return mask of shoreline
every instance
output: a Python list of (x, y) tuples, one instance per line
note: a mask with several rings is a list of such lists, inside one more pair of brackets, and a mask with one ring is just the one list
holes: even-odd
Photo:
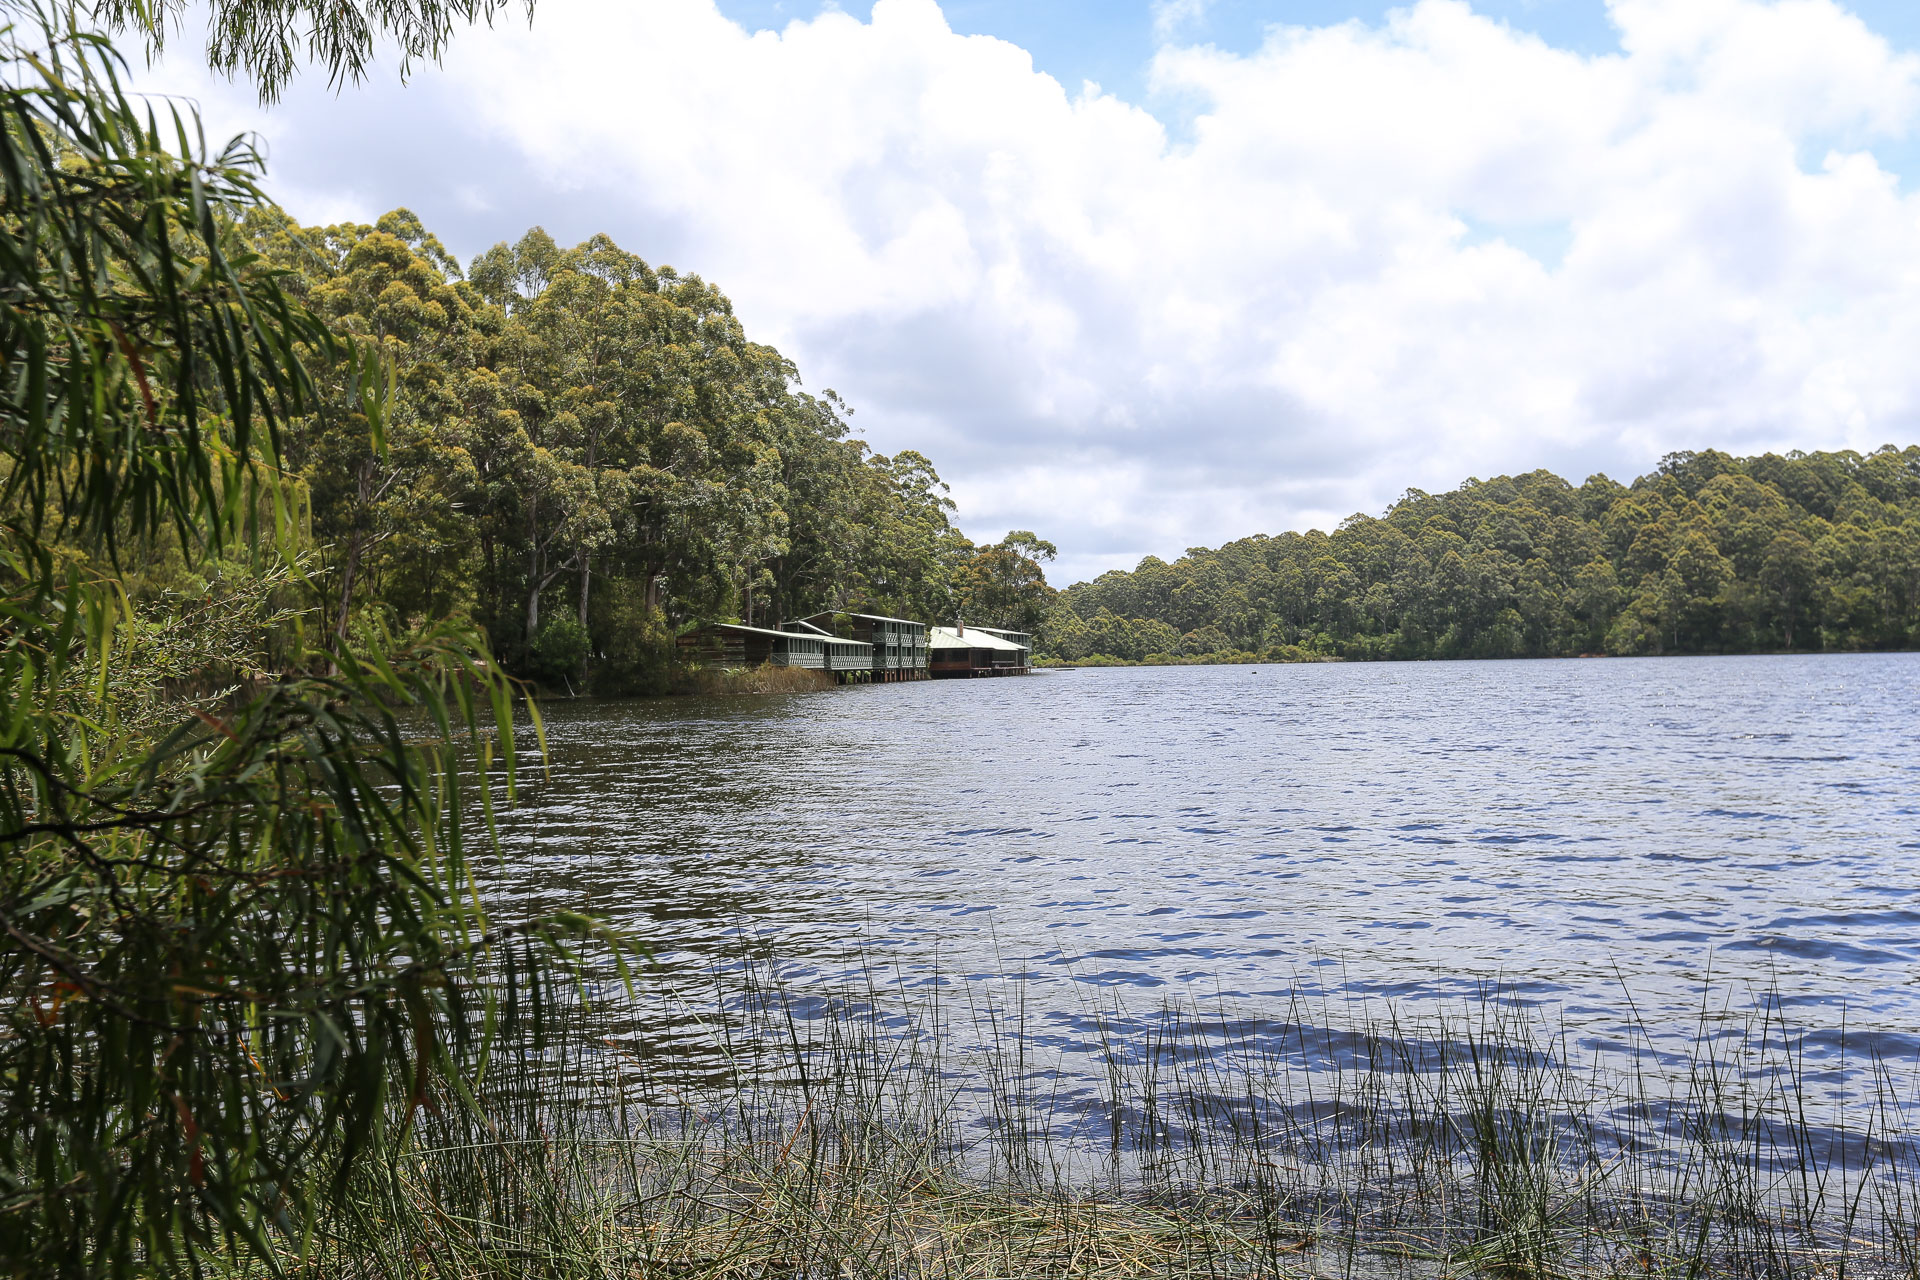
[(1247, 652), (1188, 655), (1150, 655), (1141, 659), (1123, 659), (1099, 655), (1070, 661), (1037, 655), (1033, 661), (1035, 670), (1210, 666), (1306, 665), (1324, 663), (1345, 663), (1371, 665), (1414, 665), (1448, 663), (1553, 662), (1600, 660), (1647, 660), (1712, 658), (1841, 657), (1920, 653), (1917, 648), (1829, 650), (1739, 650), (1719, 652), (1685, 652), (1637, 654), (1590, 653), (1504, 657), (1455, 656), (1451, 657), (1359, 657), (1308, 652), (1255, 654)]
[(1832, 1276), (1837, 1262), (1870, 1276), (1920, 1276), (1920, 1170), (1910, 1064), (1866, 1062), (1854, 1112), (1827, 1097), (1819, 1064), (1798, 1063), (1785, 1022), (1712, 1029), (1677, 1061), (1620, 1047), (1603, 1070), (1574, 1056), (1563, 1032), (1519, 1000), (1490, 996), (1435, 1018), (1383, 1017), (1322, 1027), (1296, 1009), (1170, 1004), (1151, 1035), (1101, 1022), (1101, 1073), (1065, 1089), (1041, 1028), (1028, 1028), (992, 981), (961, 1002), (936, 1002), (870, 974), (865, 985), (789, 986), (764, 957), (720, 974), (687, 973), (684, 997), (668, 975), (640, 1005), (573, 1007), (555, 1057), (514, 1056), (474, 1088), (474, 1105), (419, 1116), (417, 1134), (384, 1156), (390, 1176), (361, 1185), (353, 1211), (322, 1234), (337, 1261), (433, 1256), (441, 1276), (488, 1276), (507, 1258), (539, 1259), (541, 1276), (887, 1277), (891, 1280), (1119, 1280), (1338, 1275), (1367, 1280), (1762, 1275), (1778, 1280)]
[[(1737, 651), (1720, 653), (1617, 654), (1591, 653), (1503, 658), (1462, 657), (1434, 658), (1351, 657), (1308, 652), (1255, 654), (1248, 652), (1189, 655), (1153, 655), (1139, 660), (1100, 656), (1071, 660), (1036, 655), (1032, 661), (1032, 673), (1053, 671), (1206, 666), (1276, 666), (1330, 664), (1392, 665), (1427, 665), (1448, 663), (1549, 662), (1723, 658), (1840, 657), (1920, 653), (1920, 649), (1885, 649)], [(650, 691), (586, 693), (535, 685), (540, 702), (635, 701), (704, 696), (739, 696), (827, 691), (841, 686), (823, 672), (799, 668), (746, 668), (738, 669), (694, 669), (676, 672), (667, 687)]]

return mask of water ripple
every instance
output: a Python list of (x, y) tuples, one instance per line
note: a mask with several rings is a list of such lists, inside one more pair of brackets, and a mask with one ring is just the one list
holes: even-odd
[(583, 908), (634, 924), (663, 956), (716, 956), (746, 935), (823, 975), (878, 950), (903, 972), (1033, 973), (1036, 1000), (1069, 1012), (1084, 984), (1277, 994), (1330, 958), (1342, 976), (1329, 991), (1420, 1000), (1447, 997), (1489, 982), (1536, 984), (1590, 1035), (1619, 1035), (1631, 1018), (1692, 1028), (1704, 983), (1773, 991), (1812, 1022), (1811, 1051), (1822, 1052), (1850, 1016), (1893, 1045), (1920, 1040), (1920, 839), (1916, 839), (1920, 655), (1081, 670), (1017, 680), (883, 686), (783, 697), (553, 705), (546, 710), (553, 765), (504, 828), (510, 856), (493, 888), (517, 908)]

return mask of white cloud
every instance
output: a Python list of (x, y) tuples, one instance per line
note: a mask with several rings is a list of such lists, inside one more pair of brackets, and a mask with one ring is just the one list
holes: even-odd
[(1184, 29), (1202, 21), (1213, 0), (1152, 0), (1151, 10), (1156, 35), (1164, 41), (1177, 35)]
[[(338, 100), (304, 89), (266, 122), (296, 213), (410, 204), (468, 251), (539, 220), (564, 237), (605, 230), (636, 251), (720, 281), (752, 328), (861, 407), (856, 422), (880, 448), (922, 447), (952, 480), (976, 537), (1027, 526), (1063, 544), (1065, 577), (1221, 539), (1382, 506), (1402, 489), (1535, 466), (1632, 474), (1670, 448), (1864, 447), (1920, 439), (1920, 206), (1863, 148), (1905, 134), (1920, 109), (1920, 67), (1828, 0), (1611, 0), (1622, 53), (1579, 57), (1480, 17), (1458, 0), (1422, 0), (1378, 25), (1278, 29), (1249, 56), (1167, 43), (1152, 66), (1154, 91), (1201, 106), (1180, 141), (1143, 109), (1101, 94), (1070, 95), (1012, 44), (952, 34), (934, 0), (877, 0), (870, 23), (839, 13), (750, 36), (702, 0), (543, 0), (533, 27), (463, 34), (442, 71)], [(246, 115), (229, 94), (205, 88), (220, 119)]]

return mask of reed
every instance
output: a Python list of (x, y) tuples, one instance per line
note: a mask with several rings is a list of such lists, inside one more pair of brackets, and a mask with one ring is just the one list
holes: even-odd
[(573, 1021), (578, 1033), (495, 1059), (469, 1099), (421, 1118), (406, 1147), (359, 1180), (295, 1270), (328, 1276), (826, 1278), (1010, 1280), (1016, 1277), (1424, 1276), (1919, 1277), (1920, 1165), (1914, 1141), (1915, 1065), (1862, 1056), (1810, 1062), (1806, 1039), (1765, 999), (1744, 1020), (1705, 1019), (1687, 1035), (1589, 1044), (1503, 991), (1413, 1020), (1389, 1007), (1351, 1009), (1298, 995), (1275, 1010), (1172, 1004), (1140, 1015), (1110, 1002), (1070, 1019), (1038, 1016), (1018, 982), (909, 987), (869, 976), (830, 991), (782, 985), (765, 966), (741, 965), (696, 990), (655, 985), (645, 1009), (603, 1005)]
[(834, 679), (831, 673), (820, 670), (764, 665), (740, 669), (692, 668), (685, 671), (675, 685), (677, 692), (708, 695), (758, 694), (806, 692), (834, 687)]

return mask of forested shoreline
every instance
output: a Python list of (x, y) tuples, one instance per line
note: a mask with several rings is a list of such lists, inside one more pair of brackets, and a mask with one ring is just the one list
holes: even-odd
[[(301, 572), (268, 582), (231, 561), (190, 572), (162, 547), (130, 584), (159, 626), (172, 630), (183, 606), (219, 599), (229, 637), (198, 649), (256, 652), (254, 663), (272, 670), (287, 622), (366, 645), (450, 618), (478, 625), (507, 670), (556, 690), (610, 694), (661, 692), (674, 681), (673, 634), (693, 622), (720, 618), (770, 626), (832, 606), (938, 621), (964, 615), (1037, 626), (1046, 587), (1036, 558), (1051, 557), (1052, 546), (1019, 530), (993, 546), (975, 547), (952, 523), (953, 503), (931, 460), (912, 450), (879, 456), (849, 432), (850, 409), (833, 391), (806, 392), (791, 361), (747, 336), (726, 295), (700, 277), (652, 265), (601, 235), (564, 249), (539, 227), (462, 265), (407, 209), (367, 223), (304, 228), (275, 206), (249, 210), (237, 234), (333, 332), (360, 342), (360, 362), (315, 363), (319, 392), (312, 412), (288, 422), (281, 456), (299, 512)], [(365, 352), (376, 353), (387, 385), (379, 424), (363, 411)]]
[(1255, 536), (1054, 590), (1043, 575), (1055, 546), (1025, 530), (978, 548), (956, 527), (954, 505), (930, 458), (913, 450), (877, 455), (850, 431), (851, 408), (831, 390), (810, 393), (782, 353), (751, 340), (719, 287), (631, 254), (603, 235), (566, 249), (537, 227), (462, 264), (406, 209), (366, 224), (309, 228), (270, 206), (249, 212), (239, 233), (330, 326), (377, 349), (389, 380), (381, 431), (358, 409), (360, 372), (347, 363), (328, 369), (316, 411), (291, 424), (284, 460), (303, 498), (305, 574), (270, 592), (250, 584), (254, 613), (299, 613), (340, 638), (404, 633), (448, 616), (478, 625), (507, 669), (554, 689), (607, 694), (663, 692), (675, 683), (674, 633), (714, 618), (769, 626), (828, 607), (1031, 630), (1042, 658), (1091, 664), (1562, 656), (1908, 648), (1920, 643), (1920, 447), (1735, 457), (1714, 450), (1675, 453), (1629, 485), (1597, 474), (1578, 486), (1545, 470), (1467, 482), (1448, 494), (1410, 490), (1379, 517), (1355, 514), (1334, 530)]
[(462, 265), (410, 211), (395, 210), (373, 223), (306, 228), (267, 205), (248, 211), (237, 233), (329, 327), (378, 355), (386, 386), (378, 424), (361, 409), (366, 372), (358, 362), (320, 364), (314, 411), (289, 423), (282, 461), (299, 496), (302, 570), (268, 584), (229, 564), (224, 577), (185, 573), (164, 554), (131, 584), (168, 628), (184, 599), (233, 601), (224, 631), (247, 625), (255, 639), (197, 637), (198, 651), (261, 649), (265, 667), (287, 622), (364, 642), (455, 617), (480, 628), (507, 670), (556, 690), (617, 694), (661, 692), (675, 683), (674, 634), (714, 618), (771, 626), (828, 607), (1031, 630), (1043, 658), (1085, 663), (1404, 659), (1881, 649), (1920, 645), (1920, 447), (1735, 457), (1714, 450), (1674, 453), (1629, 485), (1598, 474), (1577, 485), (1545, 471), (1470, 481), (1442, 495), (1411, 490), (1379, 517), (1355, 514), (1333, 531), (1258, 535), (1055, 590), (1044, 579), (1054, 546), (1026, 530), (977, 547), (956, 527), (954, 505), (930, 458), (911, 449), (880, 456), (850, 432), (851, 409), (834, 391), (808, 392), (791, 360), (748, 337), (725, 293), (700, 277), (653, 265), (601, 235), (565, 249), (539, 227)]
[(1518, 657), (1909, 648), (1920, 643), (1920, 447), (1735, 457), (1714, 450), (1674, 453), (1629, 485), (1597, 474), (1578, 486), (1545, 470), (1467, 482), (1448, 494), (1410, 490), (1379, 517), (1356, 513), (1333, 531), (1258, 535), (1054, 590), (1043, 572), (1056, 547), (1026, 530), (977, 547), (956, 527), (954, 504), (931, 459), (913, 450), (877, 455), (850, 431), (851, 408), (831, 390), (809, 393), (788, 358), (748, 337), (725, 294), (703, 278), (652, 265), (601, 235), (565, 249), (539, 227), (462, 265), (409, 210), (395, 210), (373, 223), (307, 228), (270, 205), (248, 211), (237, 233), (329, 327), (377, 354), (386, 384), (379, 424), (361, 410), (366, 372), (357, 362), (320, 364), (314, 411), (289, 423), (282, 460), (299, 496), (302, 570), (267, 582), (232, 564), (188, 574), (163, 553), (131, 582), (162, 628), (177, 633), (182, 600), (237, 604), (177, 665), (248, 649), (269, 669), (286, 622), (364, 643), (454, 617), (481, 628), (506, 670), (555, 690), (617, 694), (660, 692), (675, 686), (674, 634), (715, 618), (770, 626), (832, 606), (944, 623), (959, 619), (1032, 631), (1042, 659), (1089, 664)]
[(1920, 646), (1920, 447), (1884, 447), (1868, 454), (1838, 451), (1737, 458), (1714, 451), (1670, 453), (1654, 472), (1624, 486), (1600, 474), (1577, 486), (1547, 471), (1469, 481), (1448, 494), (1409, 491), (1380, 517), (1355, 514), (1333, 531), (1257, 535), (1213, 549), (1197, 547), (1170, 564), (1149, 556), (1133, 572), (1113, 571), (1055, 595), (1038, 640), (1043, 653), (1065, 661), (1165, 662), (1342, 659), (1477, 658), (1901, 649)]

